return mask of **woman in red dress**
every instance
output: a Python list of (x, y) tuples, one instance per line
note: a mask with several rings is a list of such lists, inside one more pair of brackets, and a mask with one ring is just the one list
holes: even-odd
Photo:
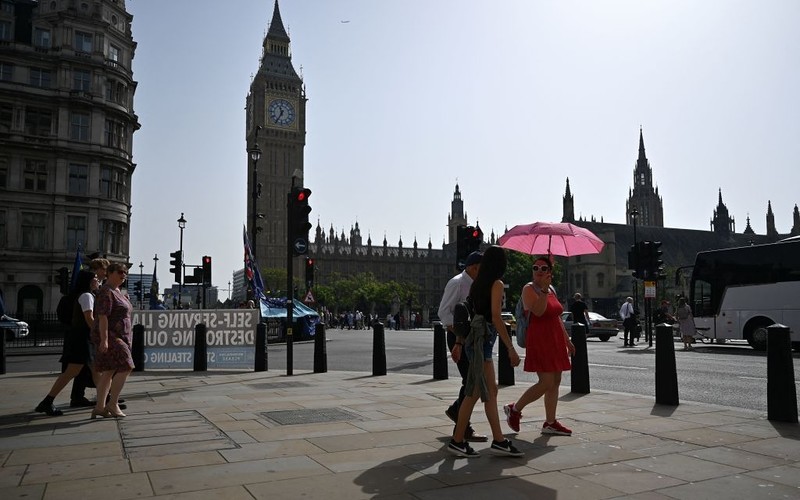
[(526, 354), (524, 370), (530, 372), (537, 372), (539, 381), (524, 392), (517, 402), (508, 404), (504, 408), (510, 428), (519, 433), (521, 419), (523, 407), (543, 396), (546, 418), (542, 428), (542, 434), (572, 435), (572, 431), (556, 420), (556, 411), (562, 372), (571, 368), (570, 357), (576, 351), (560, 318), (563, 308), (552, 288), (552, 263), (549, 258), (538, 257), (533, 266), (533, 281), (526, 284), (523, 288), (521, 299), (525, 310), (532, 312), (526, 333)]
[[(91, 337), (94, 349), (94, 368), (98, 376), (97, 384), (97, 406), (92, 411), (91, 419), (97, 416), (108, 417), (125, 417), (118, 404), (123, 385), (134, 367), (131, 351), (132, 337), (131, 315), (132, 305), (127, 295), (119, 289), (129, 274), (124, 264), (112, 263), (107, 268), (107, 280), (97, 293), (94, 310), (95, 322)], [(111, 396), (105, 405), (107, 395)]]

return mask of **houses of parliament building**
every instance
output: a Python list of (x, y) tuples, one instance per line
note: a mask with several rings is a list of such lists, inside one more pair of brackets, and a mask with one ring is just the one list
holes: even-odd
[[(669, 269), (692, 264), (698, 251), (776, 241), (782, 237), (800, 234), (800, 215), (795, 205), (792, 231), (782, 234), (776, 229), (770, 201), (766, 203), (767, 235), (755, 235), (748, 220), (742, 232), (736, 233), (735, 222), (723, 200), (721, 191), (707, 231), (665, 227), (661, 194), (654, 186), (652, 169), (646, 157), (643, 134), (640, 129), (638, 154), (633, 173), (633, 182), (625, 206), (626, 220), (623, 225), (575, 218), (574, 196), (566, 179), (562, 220), (587, 228), (600, 237), (606, 244), (601, 254), (572, 257), (561, 261), (564, 274), (559, 294), (564, 301), (575, 292), (581, 292), (595, 310), (602, 313), (615, 313), (622, 298), (632, 293), (633, 285), (627, 265), (627, 252), (635, 239), (661, 241), (665, 264)], [(247, 98), (247, 147), (264, 152), (254, 167), (252, 159), (248, 165), (248, 214), (265, 214), (250, 218), (259, 225), (254, 244), (259, 265), (263, 268), (286, 268), (286, 194), (291, 189), (293, 178), (302, 180), (307, 100), (302, 80), (292, 66), (289, 40), (276, 1), (271, 22), (263, 43), (263, 51), (258, 72), (254, 77)], [(412, 282), (420, 288), (417, 301), (425, 318), (437, 308), (446, 281), (456, 273), (456, 226), (469, 224), (460, 189), (456, 184), (447, 221), (449, 239), (435, 249), (430, 240), (420, 245), (418, 241), (390, 243), (385, 238), (375, 243), (368, 234), (365, 241), (358, 223), (352, 224), (349, 234), (336, 232), (332, 225), (327, 231), (318, 223), (309, 243), (309, 256), (315, 260), (317, 283), (325, 283), (334, 273), (347, 276), (368, 271), (379, 279)], [(499, 236), (492, 231), (486, 243), (494, 243)], [(259, 188), (258, 183), (263, 183), (260, 197), (249, 197)], [(300, 275), (299, 262), (295, 262), (295, 277)]]

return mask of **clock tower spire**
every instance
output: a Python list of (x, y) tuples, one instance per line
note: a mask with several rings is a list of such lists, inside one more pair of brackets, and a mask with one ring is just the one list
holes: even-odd
[[(262, 44), (262, 53), (258, 70), (252, 80), (246, 100), (246, 149), (250, 150), (258, 146), (262, 153), (259, 161), (254, 165), (252, 160), (248, 160), (248, 184), (246, 193), (248, 200), (248, 215), (255, 213), (256, 217), (249, 216), (246, 220), (257, 220), (258, 227), (255, 232), (249, 228), (248, 232), (255, 235), (253, 244), (260, 267), (285, 268), (287, 251), (287, 197), (292, 185), (292, 177), (297, 176), (296, 185), (304, 185), (304, 152), (306, 129), (306, 97), (303, 81), (293, 67), (289, 36), (284, 26), (277, 0), (274, 4), (272, 19)], [(250, 193), (261, 192), (260, 197), (251, 198)], [(263, 184), (259, 190), (254, 184)]]

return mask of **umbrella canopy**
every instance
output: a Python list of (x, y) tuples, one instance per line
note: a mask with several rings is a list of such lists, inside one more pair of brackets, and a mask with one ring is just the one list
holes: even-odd
[(604, 246), (604, 242), (587, 229), (579, 227), (569, 223), (557, 223), (537, 222), (532, 224), (520, 225), (515, 226), (499, 238), (498, 242), (501, 247), (534, 255), (549, 255), (570, 256), (600, 253)]

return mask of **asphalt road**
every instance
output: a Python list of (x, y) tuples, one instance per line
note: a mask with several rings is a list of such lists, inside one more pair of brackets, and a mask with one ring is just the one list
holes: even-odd
[[(675, 343), (675, 352), (680, 400), (702, 402), (767, 412), (767, 359), (765, 353), (755, 351), (745, 344), (725, 345), (696, 344), (693, 351), (682, 351), (680, 343)], [(655, 397), (655, 352), (641, 344), (638, 348), (621, 349), (621, 339), (613, 339), (607, 342), (588, 339), (588, 350), (591, 389), (639, 394)], [(433, 360), (432, 356), (433, 332), (429, 329), (407, 331), (385, 331), (387, 371), (391, 372), (433, 375)], [(342, 330), (332, 329), (327, 332), (326, 350), (328, 370), (372, 371), (373, 334), (371, 330)], [(8, 356), (6, 366), (8, 372), (55, 372), (60, 369), (57, 354)], [(298, 342), (293, 345), (293, 366), (295, 375), (313, 369), (314, 342)], [(268, 348), (268, 370), (285, 372), (287, 363), (286, 344), (270, 344)], [(536, 376), (517, 368), (514, 373), (516, 385), (534, 383)], [(794, 352), (795, 389), (800, 381), (800, 354)], [(449, 361), (449, 377), (459, 378), (455, 364)], [(570, 386), (569, 373), (564, 373), (563, 385)]]

